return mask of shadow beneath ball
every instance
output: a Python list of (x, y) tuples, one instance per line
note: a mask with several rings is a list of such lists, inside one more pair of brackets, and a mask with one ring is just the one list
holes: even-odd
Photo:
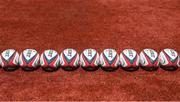
[(53, 67), (42, 67), (42, 69), (46, 72), (56, 72), (60, 67), (55, 68)]
[(99, 69), (98, 65), (97, 67), (81, 67), (83, 70), (91, 72), (97, 71)]
[(137, 71), (139, 68), (140, 67), (121, 67), (124, 71), (131, 72)]
[(157, 71), (159, 68), (160, 67), (145, 67), (141, 66), (142, 69), (149, 72)]
[(20, 68), (24, 71), (28, 71), (29, 72), (34, 71), (40, 68), (41, 67), (22, 67)]
[(3, 67), (3, 70), (10, 72), (12, 72), (20, 68), (18, 67), (20, 66), (13, 66), (15, 67), (8, 66), (7, 67)]
[(65, 71), (74, 71), (78, 69), (80, 67), (78, 66), (76, 67), (63, 67), (61, 68)]
[(179, 68), (176, 66), (160, 66), (163, 70), (168, 71), (175, 71)]
[(119, 67), (101, 67), (102, 70), (108, 72), (112, 72), (116, 71)]

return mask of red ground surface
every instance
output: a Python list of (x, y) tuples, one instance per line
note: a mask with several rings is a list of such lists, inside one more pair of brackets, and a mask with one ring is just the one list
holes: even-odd
[[(100, 52), (105, 48), (115, 48), (119, 52), (126, 48), (133, 48), (139, 52), (141, 49), (149, 47), (159, 51), (164, 48), (169, 47), (179, 51), (180, 41), (180, 0), (0, 0), (0, 51), (9, 48), (14, 48), (20, 52), (26, 48), (32, 48), (37, 49), (40, 53), (44, 50), (50, 48), (57, 50), (60, 53), (64, 48), (71, 47), (77, 49), (79, 53), (85, 48), (91, 47), (96, 49)], [(93, 72), (87, 72), (79, 68), (78, 70), (71, 72), (66, 72), (61, 69), (56, 72), (50, 73), (45, 72), (40, 69), (33, 72), (26, 72), (19, 70), (12, 72), (6, 72), (1, 69), (0, 72), (0, 100), (180, 100), (180, 74), (179, 70), (172, 72), (164, 71), (160, 69), (155, 72), (146, 72), (141, 69), (135, 72), (126, 72), (120, 69), (114, 72), (105, 72), (101, 70)]]

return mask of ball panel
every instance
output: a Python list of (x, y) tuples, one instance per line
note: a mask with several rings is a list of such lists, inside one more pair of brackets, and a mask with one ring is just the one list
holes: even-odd
[(88, 65), (88, 63), (84, 57), (82, 53), (80, 56), (80, 64), (83, 68), (84, 67)]
[(45, 50), (44, 53), (44, 57), (45, 57), (47, 61), (49, 61), (56, 57), (58, 55), (57, 51), (53, 50)]
[(100, 56), (100, 64), (102, 67), (107, 65), (106, 64), (106, 63), (104, 59), (102, 53)]
[(25, 50), (21, 53), (23, 57), (26, 62), (30, 62), (34, 57), (35, 56), (37, 55), (37, 51), (33, 49), (27, 49)]
[(40, 65), (43, 66), (45, 65), (43, 54), (43, 52), (40, 57)]
[(60, 59), (60, 65), (63, 66), (66, 64), (62, 53), (61, 52)]
[(122, 67), (126, 67), (128, 65), (122, 53), (120, 55), (120, 63)]
[(134, 60), (137, 54), (135, 50), (131, 49), (127, 49), (123, 50), (122, 54), (123, 53), (126, 58), (127, 56), (127, 59), (132, 60)]
[(72, 61), (73, 66), (77, 67), (78, 65), (79, 67), (79, 53), (78, 55), (77, 53), (76, 58), (74, 58), (74, 61)]
[(149, 62), (148, 62), (146, 57), (145, 56), (143, 52), (141, 52), (140, 55), (140, 62), (141, 66), (148, 66)]
[(175, 50), (171, 49), (165, 49), (163, 50), (165, 54), (169, 57), (170, 60), (171, 58), (171, 61), (175, 60), (178, 56), (177, 52)]
[(39, 65), (39, 58), (40, 60), (39, 56), (40, 57), (38, 53), (37, 56), (36, 55), (35, 59), (32, 64), (33, 67), (38, 67)]
[(19, 59), (19, 65), (22, 66), (23, 66), (22, 55), (23, 54), (20, 54)]
[(8, 49), (4, 51), (3, 51), (1, 55), (4, 60), (9, 61), (14, 55), (16, 51), (13, 49)]
[(100, 62), (99, 59), (99, 53), (97, 53), (95, 60), (93, 64), (96, 66), (98, 66)]
[(168, 57), (167, 59), (163, 52), (160, 52), (159, 56), (159, 60), (160, 64), (164, 66), (164, 65), (168, 65), (169, 64), (168, 59)]
[(136, 59), (135, 63), (136, 62), (134, 66), (139, 66), (139, 55), (137, 54)]
[(54, 60), (50, 63), (49, 64), (50, 67), (58, 67), (59, 65), (59, 56), (57, 55)]
[(158, 54), (155, 50), (151, 49), (145, 49), (141, 52), (143, 53), (150, 59), (153, 61), (154, 61), (158, 58)]

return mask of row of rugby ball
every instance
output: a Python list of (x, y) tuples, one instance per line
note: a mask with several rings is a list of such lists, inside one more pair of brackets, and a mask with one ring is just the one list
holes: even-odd
[(19, 55), (17, 51), (13, 49), (8, 49), (2, 52), (0, 56), (0, 65), (1, 65), (3, 69), (10, 71), (15, 70), (20, 67), (24, 70), (34, 70), (41, 66), (45, 71), (54, 71), (61, 67), (65, 70), (74, 70), (78, 68), (80, 66), (84, 69), (89, 71), (96, 70), (100, 67), (104, 70), (110, 71), (115, 70), (120, 66), (121, 67), (125, 70), (129, 71), (133, 71), (138, 69), (140, 65), (143, 69), (151, 71), (152, 70), (157, 70), (159, 66), (164, 69), (169, 70), (173, 70), (178, 69), (180, 61), (179, 55), (178, 54), (175, 50), (171, 49), (165, 49), (161, 51), (159, 55), (158, 54), (155, 50), (151, 49), (145, 49), (138, 55), (136, 51), (132, 49), (124, 49), (120, 55), (113, 49), (106, 49), (99, 55), (97, 51), (94, 49), (85, 49), (79, 57), (79, 55), (75, 49), (72, 49), (68, 48), (70, 49), (65, 49), (60, 55), (54, 50), (45, 50), (40, 56), (37, 51), (33, 49), (27, 49), (25, 50)]

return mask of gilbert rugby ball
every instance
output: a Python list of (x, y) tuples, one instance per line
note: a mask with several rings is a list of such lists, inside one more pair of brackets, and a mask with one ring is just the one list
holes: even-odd
[(60, 55), (60, 62), (62, 69), (69, 71), (70, 71), (74, 70), (78, 68), (80, 64), (79, 61), (79, 55), (76, 50), (71, 48), (68, 48), (64, 50), (63, 51)]
[(98, 69), (99, 63), (99, 56), (98, 52), (94, 49), (86, 49), (81, 53), (80, 58), (80, 64), (83, 69), (91, 71), (96, 70)]
[(12, 71), (18, 69), (18, 63), (19, 55), (17, 51), (13, 49), (8, 49), (4, 51), (3, 51), (0, 56), (0, 60), (1, 66), (2, 66), (4, 70), (8, 71)]
[(122, 69), (126, 70), (127, 71), (134, 71), (139, 69), (139, 56), (135, 50), (131, 49), (125, 49), (125, 51), (124, 49), (120, 55), (120, 61)]
[(140, 52), (140, 64), (142, 68), (148, 71), (150, 71), (157, 70), (159, 65), (158, 54), (155, 50), (151, 49), (144, 49), (144, 50)]
[(178, 69), (179, 61), (180, 61), (178, 53), (174, 50), (172, 49), (167, 48), (163, 50), (162, 50), (159, 55), (159, 57), (160, 67), (166, 70), (174, 70)]
[(39, 55), (36, 50), (32, 49), (25, 49), (20, 55), (19, 60), (19, 64), (23, 70), (25, 70), (29, 71), (37, 69), (39, 66)]
[(114, 49), (105, 49), (100, 55), (100, 64), (102, 69), (106, 71), (112, 71), (118, 69), (120, 63), (119, 62), (119, 57), (117, 53)]
[(41, 55), (40, 60), (40, 64), (43, 69), (43, 70), (48, 71), (54, 71), (58, 69), (60, 65), (59, 62), (59, 54), (54, 50), (50, 50), (52, 49), (48, 50), (45, 50)]

